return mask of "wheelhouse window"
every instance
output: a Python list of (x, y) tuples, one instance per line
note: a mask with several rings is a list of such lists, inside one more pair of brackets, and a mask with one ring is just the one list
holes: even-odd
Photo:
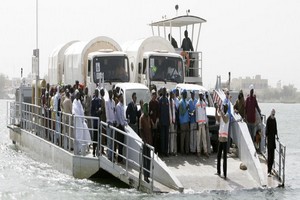
[(129, 80), (129, 73), (128, 58), (123, 56), (109, 56), (105, 57), (95, 57), (93, 60), (93, 78), (95, 83), (98, 83), (100, 79), (100, 72), (104, 73), (104, 81), (107, 82), (128, 82)]
[(150, 76), (150, 80), (153, 81), (167, 81), (171, 82), (182, 83), (183, 81), (183, 74), (184, 76), (183, 69), (183, 64), (181, 59), (176, 57), (151, 56), (149, 60), (149, 65), (150, 69), (149, 70)]

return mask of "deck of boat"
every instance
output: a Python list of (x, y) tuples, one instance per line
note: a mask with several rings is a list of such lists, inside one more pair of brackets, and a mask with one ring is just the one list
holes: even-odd
[(215, 190), (227, 190), (244, 189), (258, 187), (260, 186), (258, 184), (246, 170), (241, 170), (240, 167), (241, 162), (239, 158), (235, 158), (228, 155), (227, 164), (227, 177), (226, 181), (223, 177), (222, 160), (221, 161), (221, 176), (216, 175), (217, 169), (217, 154), (213, 154), (208, 158), (202, 156), (198, 157), (194, 155), (181, 155), (169, 157), (164, 157), (163, 159), (166, 164), (183, 185), (185, 190), (189, 190), (193, 192), (199, 192)]
[[(208, 158), (204, 156), (198, 157), (194, 155), (180, 155), (176, 156), (164, 157), (162, 159), (182, 184), (184, 188), (185, 192), (200, 192), (216, 190), (225, 190), (229, 191), (243, 189), (250, 189), (262, 187), (252, 177), (248, 171), (240, 169), (241, 160), (232, 154), (228, 154), (227, 163), (227, 179), (225, 180), (223, 176), (223, 170), (222, 166), (223, 160), (221, 160), (221, 176), (216, 175), (217, 169), (217, 154), (215, 153)], [(267, 187), (277, 187), (279, 183), (277, 178), (275, 176), (267, 177), (267, 166), (265, 161), (261, 158), (261, 164), (266, 173), (264, 173), (267, 181)]]

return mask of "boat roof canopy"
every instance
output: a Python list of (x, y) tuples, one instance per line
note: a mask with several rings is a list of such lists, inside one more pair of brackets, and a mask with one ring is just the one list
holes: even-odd
[(150, 26), (165, 26), (180, 27), (187, 26), (195, 24), (205, 23), (207, 21), (204, 19), (196, 16), (188, 15), (183, 15), (185, 16), (180, 16), (169, 19), (166, 19), (159, 21), (151, 23)]
[[(198, 50), (198, 46), (200, 34), (201, 27), (202, 23), (204, 23), (207, 21), (204, 19), (196, 16), (190, 15), (181, 15), (183, 16), (179, 16), (169, 19), (163, 19), (159, 21), (150, 23), (149, 25), (151, 26), (153, 35), (163, 36), (166, 40), (170, 40), (168, 38), (168, 33), (166, 32), (169, 32), (171, 36), (175, 36), (175, 37), (179, 38), (179, 41), (182, 41), (182, 30), (188, 30), (189, 28), (192, 43), (194, 44), (195, 50), (196, 51)], [(176, 34), (172, 34), (177, 31), (174, 30), (178, 30), (180, 31)], [(155, 33), (154, 28), (156, 29), (157, 27), (157, 34)], [(198, 32), (194, 30), (198, 28)], [(194, 37), (195, 35), (195, 39), (194, 41)]]

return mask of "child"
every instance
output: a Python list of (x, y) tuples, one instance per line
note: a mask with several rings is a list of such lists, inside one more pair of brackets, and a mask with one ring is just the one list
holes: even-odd
[(261, 131), (259, 128), (256, 132), (255, 139), (255, 147), (257, 152), (259, 152), (260, 145), (261, 139)]

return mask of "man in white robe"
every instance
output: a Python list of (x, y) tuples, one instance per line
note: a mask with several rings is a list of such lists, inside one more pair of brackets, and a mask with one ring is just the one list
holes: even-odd
[(72, 114), (75, 115), (74, 125), (75, 129), (75, 145), (74, 154), (80, 154), (85, 155), (86, 151), (88, 147), (89, 143), (91, 143), (91, 139), (87, 124), (86, 123), (84, 117), (84, 110), (80, 100), (80, 94), (78, 90), (76, 90), (75, 93), (76, 98), (74, 99), (72, 107)]

